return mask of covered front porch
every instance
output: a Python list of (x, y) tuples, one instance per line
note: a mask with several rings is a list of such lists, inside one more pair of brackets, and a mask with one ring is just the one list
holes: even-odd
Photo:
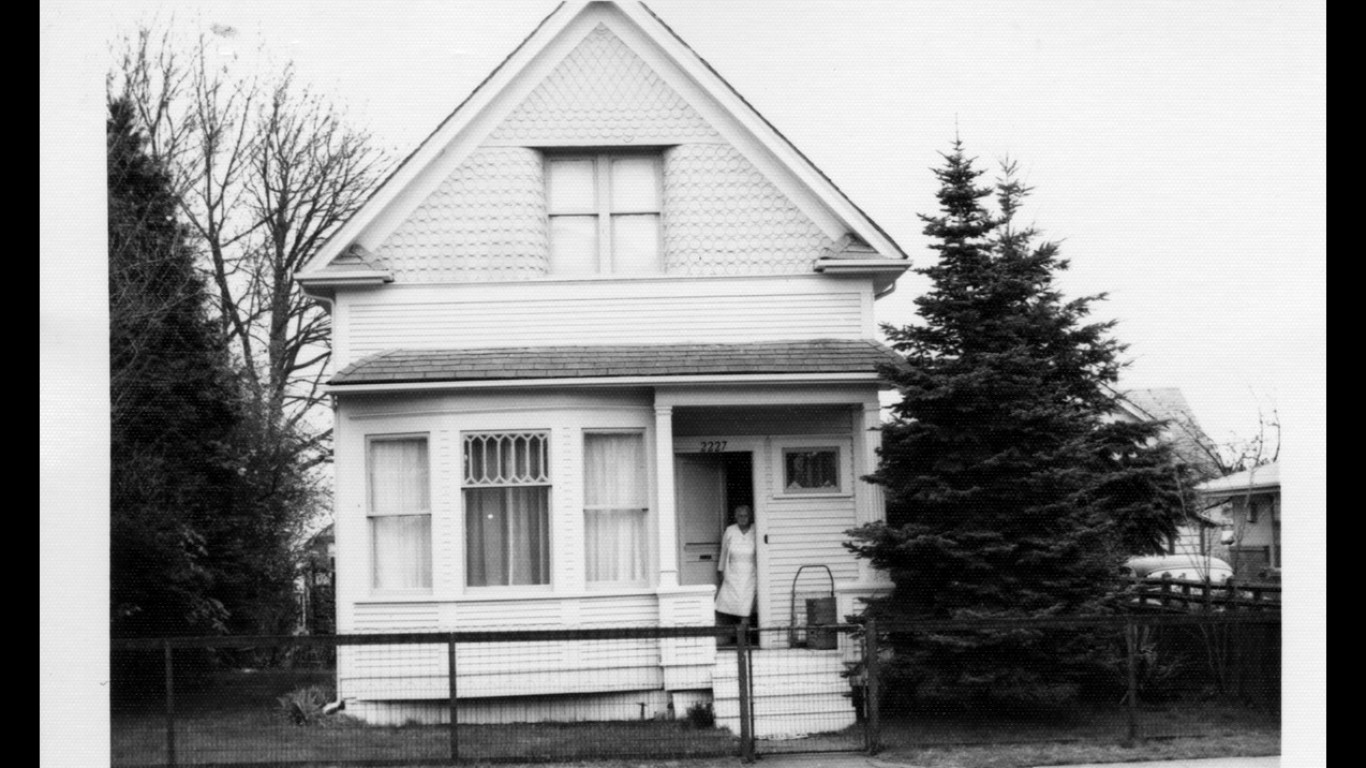
[[(883, 576), (843, 548), (847, 530), (883, 517), (881, 489), (860, 479), (875, 468), (880, 410), (875, 382), (863, 386), (783, 385), (656, 387), (655, 414), (658, 592), (662, 626), (712, 623), (721, 535), (739, 505), (752, 508), (758, 549), (755, 621), (764, 628), (837, 621), (861, 610), (859, 601), (891, 586)], [(764, 633), (760, 648), (779, 648), (793, 645), (787, 633)], [(819, 599), (820, 616), (808, 615), (809, 601)], [(834, 598), (833, 614), (827, 599)]]

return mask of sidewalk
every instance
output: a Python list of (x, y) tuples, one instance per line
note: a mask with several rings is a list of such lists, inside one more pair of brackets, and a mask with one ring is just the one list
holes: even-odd
[(1268, 757), (1210, 757), (1188, 758), (1188, 760), (1158, 760), (1147, 763), (1091, 763), (1084, 765), (1073, 765), (1067, 768), (1280, 768), (1280, 757), (1278, 753)]
[[(759, 764), (763, 768), (914, 768), (913, 764), (889, 762), (853, 753), (835, 753), (820, 755), (763, 755)], [(1262, 757), (1235, 757), (1184, 759), (1137, 762), (1071, 765), (1065, 768), (1280, 768), (1281, 756), (1266, 756)]]

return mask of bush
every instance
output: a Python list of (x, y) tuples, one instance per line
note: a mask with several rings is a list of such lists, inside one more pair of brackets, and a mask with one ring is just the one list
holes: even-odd
[(310, 685), (293, 690), (277, 699), (282, 714), (295, 725), (320, 725), (324, 719), (323, 709), (332, 699), (331, 691), (324, 686)]
[(715, 717), (713, 708), (711, 704), (706, 702), (697, 702), (688, 708), (685, 714), (685, 718), (689, 726), (696, 729), (708, 729), (715, 727)]

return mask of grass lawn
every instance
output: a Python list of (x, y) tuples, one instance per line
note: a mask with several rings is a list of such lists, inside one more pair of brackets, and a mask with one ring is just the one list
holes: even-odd
[(1127, 731), (1127, 715), (1122, 708), (1093, 708), (1067, 716), (1055, 714), (1034, 719), (894, 718), (883, 724), (881, 760), (927, 768), (1025, 768), (1036, 766), (1234, 756), (1280, 755), (1280, 723), (1277, 714), (1218, 704), (1175, 704), (1140, 708), (1138, 721), (1140, 741), (1132, 745), (1122, 744)]
[[(1127, 719), (1122, 707), (1085, 707), (1071, 714), (1013, 718), (898, 716), (883, 713), (881, 760), (931, 768), (1022, 768), (1028, 766), (1243, 755), (1280, 754), (1280, 723), (1277, 714), (1213, 704), (1185, 704), (1141, 709), (1139, 744), (1124, 747)], [(330, 672), (241, 673), (177, 695), (177, 755), (179, 763), (297, 762), (327, 765), (400, 760), (440, 765), (450, 749), (447, 726), (368, 726), (345, 716), (330, 716), (317, 725), (294, 726), (281, 712), (275, 697), (300, 685), (326, 683)], [(596, 768), (708, 768), (737, 765), (738, 740), (726, 730), (693, 728), (682, 722), (646, 722), (461, 725), (458, 730), (461, 757), (474, 763), (485, 760), (507, 763), (533, 755), (538, 763), (588, 761)], [(117, 766), (165, 764), (165, 721), (158, 702), (148, 702), (146, 707), (112, 716), (113, 764)], [(862, 746), (862, 730), (857, 727), (842, 732), (783, 742), (757, 742), (759, 753), (856, 749)]]

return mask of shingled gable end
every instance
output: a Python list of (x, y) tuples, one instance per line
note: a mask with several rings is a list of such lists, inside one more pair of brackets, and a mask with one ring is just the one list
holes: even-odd
[[(648, 9), (634, 2), (561, 4), (396, 170), (295, 278), (332, 313), (335, 414), (337, 625), (341, 633), (713, 624), (720, 535), (736, 505), (752, 506), (759, 534), (757, 618), (766, 627), (805, 621), (789, 610), (793, 577), (802, 564), (830, 567), (840, 616), (859, 611), (859, 599), (889, 588), (886, 578), (845, 551), (843, 530), (884, 516), (880, 491), (859, 479), (875, 467), (881, 370), (906, 363), (876, 340), (874, 303), (910, 265), (894, 242)], [(711, 642), (640, 640), (601, 659), (570, 653), (549, 677), (537, 658), (459, 659), (457, 684), (463, 716), (478, 721), (598, 718), (685, 711), (694, 702), (714, 702), (721, 724), (738, 727), (733, 674)], [(350, 714), (375, 722), (440, 719), (449, 711), (443, 660), (435, 657), (394, 668), (382, 648), (356, 647), (339, 658), (337, 685)], [(812, 683), (755, 724), (756, 733), (804, 733), (817, 727), (791, 712), (818, 711), (854, 722), (837, 650), (784, 649), (786, 634), (772, 633), (759, 652), (795, 654), (784, 666)]]

